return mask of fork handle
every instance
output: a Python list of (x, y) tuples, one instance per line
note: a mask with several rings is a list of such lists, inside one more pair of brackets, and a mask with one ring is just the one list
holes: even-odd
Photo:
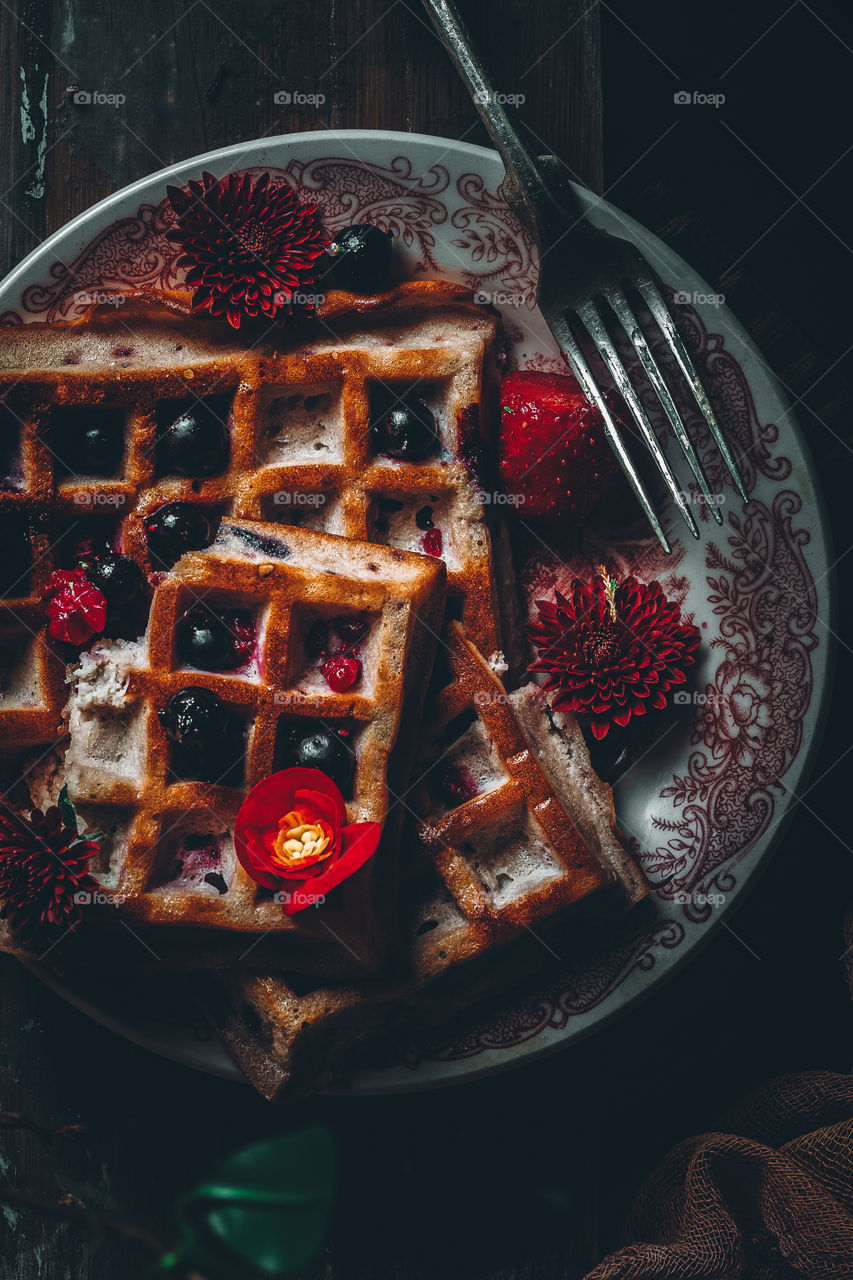
[(516, 215), (532, 233), (542, 247), (564, 231), (567, 222), (574, 223), (583, 217), (579, 203), (568, 182), (557, 185), (547, 175), (540, 161), (520, 138), (496, 94), (491, 80), (476, 50), (453, 0), (422, 0), (437, 32), (464, 82), (506, 168), (502, 192)]

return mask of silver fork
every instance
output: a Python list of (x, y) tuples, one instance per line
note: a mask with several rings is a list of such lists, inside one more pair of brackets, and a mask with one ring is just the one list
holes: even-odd
[(626, 335), (665, 412), (684, 455), (718, 525), (723, 519), (701, 462), (624, 288), (627, 281), (647, 305), (696, 401), (742, 499), (750, 500), (745, 484), (704, 389), (650, 267), (638, 248), (627, 240), (598, 231), (588, 223), (579, 198), (565, 174), (565, 168), (554, 155), (537, 156), (521, 141), (496, 93), (452, 0), (424, 0), (425, 8), (468, 89), (506, 167), (502, 190), (506, 201), (538, 244), (540, 263), (537, 304), (588, 400), (601, 411), (606, 437), (665, 552), (672, 550), (608, 405), (576, 336), (585, 331), (606, 367), (693, 537), (700, 537), (698, 526), (610, 334), (614, 319)]

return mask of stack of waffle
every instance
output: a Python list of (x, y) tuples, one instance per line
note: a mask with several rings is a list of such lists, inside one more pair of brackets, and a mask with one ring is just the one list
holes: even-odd
[[(95, 873), (105, 893), (85, 912), (85, 933), (122, 923), (172, 964), (204, 970), (190, 979), (233, 1056), (269, 1098), (311, 1090), (346, 1071), (369, 1034), (437, 1010), (449, 1011), (521, 969), (535, 939), (580, 910), (607, 913), (638, 901), (644, 887), (616, 829), (610, 792), (595, 776), (577, 724), (549, 713), (534, 685), (511, 689), (521, 654), (506, 539), (485, 471), (503, 348), (498, 318), (457, 286), (422, 281), (370, 299), (332, 293), (315, 321), (298, 333), (248, 343), (207, 320), (193, 319), (181, 295), (131, 298), (119, 309), (96, 309), (74, 323), (6, 329), (0, 348), (0, 400), (8, 459), (0, 493), (0, 519), (11, 551), (0, 609), (0, 733), (7, 777), (22, 773), (35, 804), (48, 804), (64, 784), (85, 828), (105, 833)], [(283, 765), (283, 744), (316, 723), (341, 732), (356, 760), (345, 798), (348, 820), (382, 823), (380, 851), (317, 908), (285, 916), (275, 894), (250, 880), (234, 853), (234, 818), (249, 788)], [(151, 588), (135, 634), (94, 641), (68, 664), (47, 635), (41, 594), (53, 568), (68, 566), (81, 537), (134, 557)], [(231, 729), (213, 777), (187, 777), (159, 714), (172, 696), (188, 686), (214, 691), (228, 708)], [(200, 605), (210, 612), (251, 618), (252, 658), (234, 672), (188, 667), (177, 640), (184, 617)], [(228, 457), (213, 476), (174, 474), (160, 446), (164, 424), (199, 405), (228, 424)], [(380, 452), (370, 429), (376, 397), (404, 397), (414, 390), (435, 419), (439, 442), (426, 460), (401, 461)], [(187, 552), (168, 568), (151, 556), (145, 529), (154, 512), (174, 502), (197, 504), (213, 532), (209, 546)], [(358, 619), (360, 680), (338, 693), (321, 676), (311, 637), (342, 618)], [(74, 468), (74, 432), (93, 419), (110, 425), (123, 442), (109, 475), (81, 476)]]

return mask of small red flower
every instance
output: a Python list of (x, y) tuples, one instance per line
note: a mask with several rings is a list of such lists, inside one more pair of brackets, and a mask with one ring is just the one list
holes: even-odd
[(529, 632), (539, 656), (529, 669), (546, 673), (544, 688), (553, 693), (553, 707), (572, 711), (588, 724), (597, 740), (605, 737), (612, 723), (624, 727), (633, 715), (642, 715), (649, 709), (664, 709), (670, 688), (686, 683), (685, 669), (694, 663), (701, 635), (696, 627), (682, 622), (678, 606), (666, 599), (658, 582), (645, 584), (630, 576), (619, 582), (601, 574), (588, 583), (573, 581), (570, 599), (555, 591), (555, 601), (537, 601), (539, 615)]
[(279, 323), (291, 315), (294, 307), (311, 309), (295, 295), (310, 290), (317, 277), (319, 259), (329, 243), (318, 221), (316, 203), (300, 204), (287, 183), (272, 183), (268, 172), (253, 182), (248, 172), (230, 174), (221, 180), (204, 171), (200, 181), (192, 180), (182, 189), (167, 186), (167, 192), (178, 226), (167, 234), (183, 251), (176, 265), (187, 268), (186, 283), (195, 289), (192, 307), (225, 317), (236, 330), (244, 319), (263, 317)]
[(0, 917), (8, 920), (25, 943), (44, 931), (76, 928), (81, 918), (81, 902), (98, 888), (98, 882), (88, 873), (89, 862), (98, 850), (97, 842), (78, 838), (76, 826), (66, 823), (59, 807), (50, 807), (43, 813), (35, 808), (28, 817), (9, 808), (4, 801), (0, 802)]
[(282, 893), (283, 911), (287, 916), (323, 901), (324, 896), (363, 866), (376, 851), (381, 833), (381, 823), (365, 822), (348, 825), (344, 800), (336, 784), (320, 770), (295, 767), (274, 773), (253, 787), (238, 813), (235, 826), (235, 846), (238, 859), (249, 876), (265, 888)]
[(48, 600), (46, 611), (49, 620), (48, 631), (53, 638), (77, 645), (83, 645), (103, 630), (106, 622), (106, 597), (87, 578), (83, 568), (71, 570), (53, 570), (44, 592)]

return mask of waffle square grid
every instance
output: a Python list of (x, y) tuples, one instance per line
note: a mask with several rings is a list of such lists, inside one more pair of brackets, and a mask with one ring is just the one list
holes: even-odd
[[(252, 347), (209, 323), (171, 314), (155, 301), (130, 298), (123, 311), (97, 312), (69, 325), (29, 325), (5, 331), (0, 340), (0, 409), (7, 447), (6, 475), (0, 481), (0, 528), (14, 541), (26, 537), (26, 565), (0, 602), (0, 653), (14, 655), (0, 694), (0, 728), (5, 749), (56, 739), (64, 695), (62, 666), (44, 635), (41, 591), (54, 567), (68, 567), (73, 539), (92, 530), (151, 569), (142, 520), (160, 506), (171, 501), (195, 502), (216, 518), (226, 515), (306, 527), (420, 552), (424, 520), (432, 520), (442, 531), (449, 590), (472, 638), (487, 654), (501, 648), (492, 549), (479, 482), (468, 461), (471, 444), (485, 434), (494, 406), (500, 349), (498, 320), (458, 287), (418, 281), (401, 287), (368, 315), (346, 311), (319, 328), (307, 345), (281, 339)], [(417, 388), (436, 413), (442, 446), (434, 458), (422, 463), (398, 462), (373, 453), (369, 430), (371, 394), (379, 388)], [(203, 400), (229, 424), (229, 460), (221, 475), (193, 478), (168, 473), (158, 444), (164, 419)], [(73, 420), (79, 412), (104, 414), (124, 423), (124, 449), (110, 476), (74, 475)]]
[[(424, 745), (416, 770), (422, 781), (413, 805), (424, 815), (403, 853), (402, 884), (405, 954), (395, 978), (354, 984), (297, 983), (275, 974), (211, 974), (193, 978), (193, 988), (229, 1051), (256, 1087), (271, 1100), (308, 1092), (332, 1080), (366, 1037), (405, 1023), (445, 1016), (538, 968), (544, 955), (539, 929), (550, 928), (571, 907), (609, 914), (638, 902), (646, 890), (616, 828), (610, 789), (595, 777), (576, 722), (565, 721), (560, 750), (573, 753), (571, 796), (558, 794), (552, 774), (544, 767), (553, 733), (533, 685), (509, 694), (455, 622), (447, 632), (453, 678), (426, 713), (434, 735)], [(482, 784), (477, 794), (460, 802), (436, 803), (434, 775), (443, 768), (462, 768)]]
[[(322, 909), (285, 917), (273, 894), (257, 885), (238, 864), (233, 846), (233, 821), (248, 789), (277, 768), (276, 741), (281, 723), (316, 722), (349, 730), (356, 758), (355, 775), (347, 801), (348, 821), (384, 821), (389, 805), (389, 756), (399, 737), (405, 709), (417, 724), (423, 689), (415, 674), (431, 663), (444, 605), (444, 569), (439, 561), (314, 532), (225, 519), (211, 548), (185, 555), (156, 589), (145, 640), (96, 644), (81, 661), (69, 704), (71, 742), (64, 762), (70, 796), (83, 820), (112, 834), (98, 878), (125, 918), (142, 924), (208, 926), (257, 934), (271, 932), (328, 942), (331, 936), (360, 955), (367, 944), (378, 880), (395, 878), (396, 850), (384, 846), (364, 870), (344, 883)], [(219, 696), (246, 733), (235, 753), (239, 774), (210, 784), (175, 776), (174, 749), (156, 715), (172, 695), (190, 685), (208, 688)], [(181, 664), (176, 638), (180, 618), (201, 601), (213, 609), (239, 606), (253, 611), (259, 652), (246, 669), (233, 673), (205, 672)], [(335, 694), (304, 660), (304, 637), (313, 620), (349, 614), (367, 618), (371, 627), (364, 644), (362, 678), (354, 690)]]

